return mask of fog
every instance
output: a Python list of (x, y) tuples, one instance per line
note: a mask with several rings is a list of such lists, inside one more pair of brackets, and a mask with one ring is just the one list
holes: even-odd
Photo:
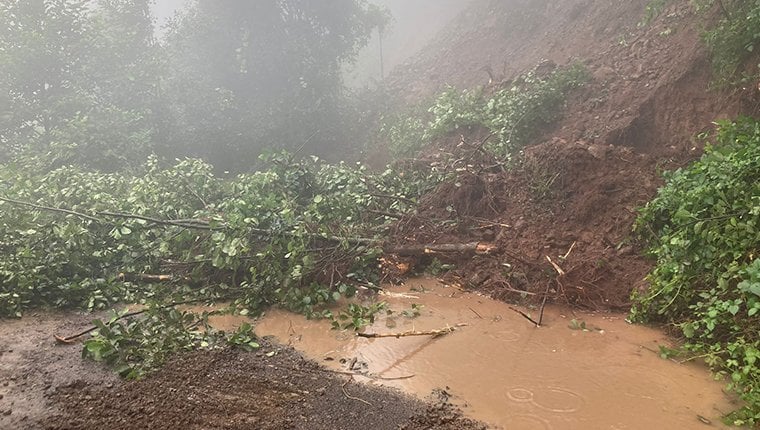
[(297, 0), (263, 1), (229, 0), (224, 2), (181, 0), (64, 0), (49, 3), (9, 0), (0, 7), (0, 77), (5, 77), (0, 84), (0, 157), (32, 159), (44, 170), (70, 164), (110, 171), (141, 167), (151, 154), (162, 160), (190, 157), (203, 159), (220, 171), (256, 171), (260, 155), (277, 149), (324, 157), (330, 161), (358, 161), (389, 102), (383, 91), (383, 78), (428, 42), (470, 2), (458, 0), (371, 0), (336, 0), (328, 2)]
[[(381, 46), (379, 32), (374, 32), (367, 46), (360, 51), (355, 62), (344, 67), (344, 77), (348, 86), (359, 87), (376, 84), (382, 80), (381, 73), (386, 75), (394, 68), (416, 53), (453, 19), (473, 1), (470, 0), (369, 0), (369, 3), (385, 8), (390, 12), (392, 19), (383, 36)], [(152, 8), (158, 32), (162, 34), (162, 28), (171, 17), (191, 0), (159, 0), (154, 3)], [(382, 65), (380, 52), (382, 48)]]

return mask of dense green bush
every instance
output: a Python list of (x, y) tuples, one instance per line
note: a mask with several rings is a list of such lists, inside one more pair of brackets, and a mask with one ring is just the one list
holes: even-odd
[(656, 198), (645, 207), (635, 225), (635, 230), (650, 245), (649, 252), (656, 260), (656, 266), (649, 276), (650, 288), (646, 293), (634, 293), (633, 318), (640, 321), (659, 321), (672, 323), (681, 328), (686, 339), (685, 350), (702, 357), (717, 373), (728, 377), (730, 386), (746, 401), (747, 407), (733, 415), (735, 423), (760, 423), (760, 372), (756, 363), (760, 355), (760, 239), (760, 123), (750, 119), (742, 119), (734, 123), (724, 122), (720, 124), (716, 146), (708, 146), (702, 159), (686, 168), (667, 174), (667, 182)]
[[(712, 53), (712, 61), (719, 83), (726, 83), (739, 78), (747, 78), (747, 76), (737, 76), (740, 67), (760, 43), (760, 0), (742, 0), (744, 1), (722, 2), (721, 7), (723, 15), (715, 26), (704, 33), (704, 39)], [(704, 4), (712, 5), (714, 0), (707, 1), (703, 0)], [(749, 74), (755, 76), (760, 70), (756, 70)]]
[(482, 88), (460, 91), (452, 87), (439, 94), (427, 110), (415, 109), (390, 121), (382, 130), (389, 141), (391, 150), (395, 156), (409, 156), (438, 139), (458, 129), (466, 127), (481, 127), (492, 132), (496, 137), (487, 148), (500, 158), (508, 158), (510, 154), (526, 145), (556, 120), (562, 110), (568, 93), (586, 82), (589, 77), (584, 66), (577, 64), (566, 68), (559, 68), (544, 76), (533, 70), (513, 80), (510, 85), (492, 94), (486, 94)]

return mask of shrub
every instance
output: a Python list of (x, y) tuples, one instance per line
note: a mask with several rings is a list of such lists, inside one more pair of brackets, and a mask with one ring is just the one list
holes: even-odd
[(757, 423), (760, 419), (760, 371), (756, 365), (760, 352), (760, 332), (757, 327), (760, 310), (760, 180), (760, 122), (748, 118), (733, 123), (722, 122), (716, 137), (719, 145), (708, 146), (703, 157), (691, 166), (666, 174), (667, 183), (642, 211), (634, 229), (649, 245), (649, 252), (656, 260), (656, 266), (648, 277), (650, 287), (647, 293), (634, 293), (633, 319), (640, 321), (658, 321), (672, 323), (681, 329), (686, 339), (685, 350), (702, 357), (719, 375), (729, 377), (729, 387), (737, 392), (748, 406), (731, 415), (736, 424)]

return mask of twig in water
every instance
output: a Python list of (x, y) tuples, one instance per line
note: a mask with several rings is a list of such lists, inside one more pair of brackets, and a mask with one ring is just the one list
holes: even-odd
[(418, 331), (412, 330), (399, 333), (357, 333), (357, 337), (370, 338), (383, 338), (394, 337), (396, 338), (412, 336), (426, 336), (439, 337), (453, 332), (460, 327), (467, 326), (467, 324), (460, 323), (452, 327), (451, 326), (438, 330)]
[(541, 326), (543, 318), (545, 306), (548, 294), (550, 288), (550, 284), (548, 282), (547, 285), (541, 305), (538, 323), (539, 324), (536, 325)]
[(469, 307), (469, 311), (470, 309), (478, 318), (483, 319), (483, 317), (475, 310), (471, 307)]
[(353, 376), (359, 376), (374, 380), (388, 380), (386, 381), (395, 380), (400, 380), (409, 379), (417, 376), (414, 374), (395, 377), (387, 377), (377, 376), (372, 374), (368, 374), (356, 372), (351, 372), (334, 370), (330, 369), (324, 369), (325, 373), (326, 372), (342, 375)]
[(532, 323), (537, 327), (540, 327), (540, 323), (539, 323), (534, 320), (528, 315), (522, 311), (518, 309), (511, 306), (508, 308), (519, 314), (524, 318), (528, 320)]

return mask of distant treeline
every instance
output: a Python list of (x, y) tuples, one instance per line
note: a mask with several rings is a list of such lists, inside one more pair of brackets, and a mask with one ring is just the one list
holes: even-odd
[(375, 28), (387, 22), (387, 14), (361, 0), (335, 0), (328, 2), (292, 0), (192, 2), (169, 22), (161, 39), (156, 38), (150, 0), (4, 0), (0, 6), (0, 157), (44, 169), (71, 164), (103, 170), (119, 170), (142, 164), (151, 152), (168, 159), (190, 156), (201, 157), (223, 170), (247, 170), (254, 166), (261, 149), (275, 147), (321, 154), (348, 152), (354, 133), (362, 128), (362, 116), (342, 85), (341, 65), (350, 62)]

